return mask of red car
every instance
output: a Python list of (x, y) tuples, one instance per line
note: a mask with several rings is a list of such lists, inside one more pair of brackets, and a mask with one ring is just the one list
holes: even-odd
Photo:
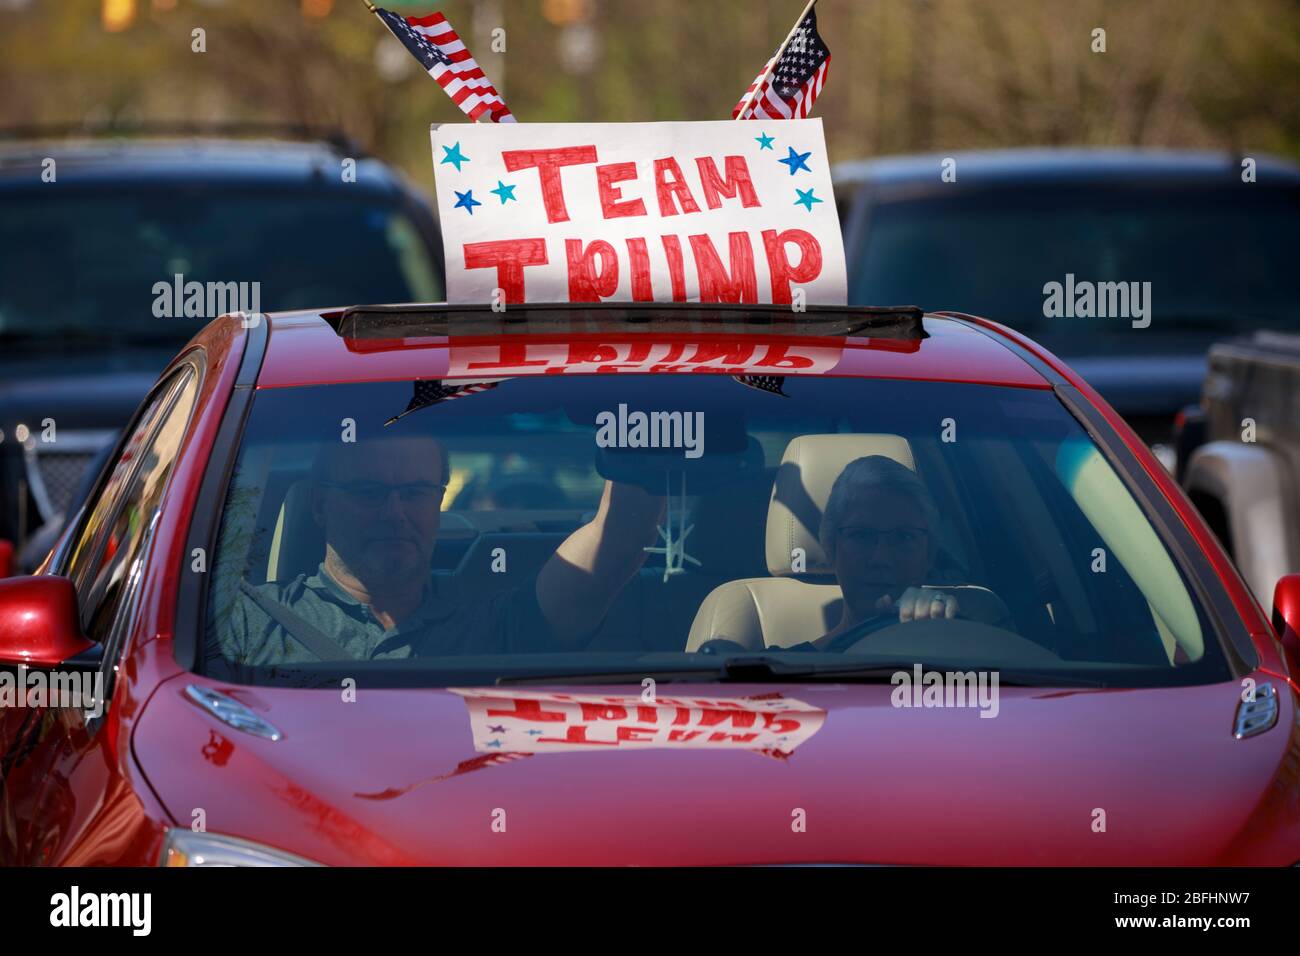
[(36, 576), (0, 581), (0, 862), (19, 865), (766, 864), (1292, 865), (1300, 861), (1298, 686), (1300, 575), (1280, 581), (1272, 619), (1258, 607), (1202, 521), (1143, 444), (1083, 380), (1023, 336), (976, 317), (890, 309), (611, 304), (510, 307), (507, 313), (450, 305), (371, 307), (215, 321), (174, 360), (137, 414), (89, 500)]

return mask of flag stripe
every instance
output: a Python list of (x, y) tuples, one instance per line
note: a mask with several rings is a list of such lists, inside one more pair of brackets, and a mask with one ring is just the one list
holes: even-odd
[(442, 13), (438, 12), (421, 17), (403, 17), (381, 8), (376, 11), (381, 20), (421, 63), (457, 106), (474, 121), (486, 114), (492, 122), (515, 122), (514, 118), (504, 101)]

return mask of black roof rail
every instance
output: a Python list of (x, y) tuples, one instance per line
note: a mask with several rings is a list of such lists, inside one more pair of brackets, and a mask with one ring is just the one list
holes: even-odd
[(101, 138), (188, 137), (238, 138), (264, 137), (325, 144), (341, 155), (359, 159), (369, 156), (369, 150), (341, 130), (298, 123), (247, 121), (192, 122), (188, 121), (147, 121), (143, 122), (74, 123), (17, 125), (0, 127), (0, 141), (72, 138), (80, 136)]
[(860, 336), (915, 341), (929, 337), (922, 324), (923, 311), (917, 306), (872, 307), (811, 305), (796, 313), (789, 305), (682, 302), (602, 302), (598, 303), (535, 303), (511, 305), (499, 312), (487, 304), (444, 304), (362, 305), (320, 314), (340, 337), (357, 340), (496, 334), (590, 333), (609, 332), (614, 325), (622, 332), (738, 332), (840, 337)]

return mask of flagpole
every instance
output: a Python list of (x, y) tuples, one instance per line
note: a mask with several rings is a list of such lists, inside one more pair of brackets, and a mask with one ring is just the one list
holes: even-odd
[(752, 91), (746, 95), (742, 107), (735, 118), (739, 120), (745, 119), (745, 114), (752, 102), (753, 98), (759, 94), (764, 80), (775, 66), (798, 28), (818, 0), (808, 0), (807, 4), (766, 68), (755, 83)]

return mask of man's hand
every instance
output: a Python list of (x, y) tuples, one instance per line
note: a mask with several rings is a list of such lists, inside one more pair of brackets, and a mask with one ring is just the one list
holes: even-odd
[(960, 610), (957, 598), (954, 594), (940, 590), (912, 587), (908, 587), (895, 603), (888, 593), (877, 601), (876, 608), (884, 613), (896, 606), (899, 610), (899, 623), (927, 619), (953, 619)]
[(657, 526), (664, 512), (665, 499), (634, 486), (606, 481), (598, 511), (592, 521), (578, 529), (564, 541), (543, 568), (537, 579), (537, 601), (559, 641), (567, 647), (578, 647), (601, 622), (617, 595), (646, 560), (645, 547), (655, 543)]

